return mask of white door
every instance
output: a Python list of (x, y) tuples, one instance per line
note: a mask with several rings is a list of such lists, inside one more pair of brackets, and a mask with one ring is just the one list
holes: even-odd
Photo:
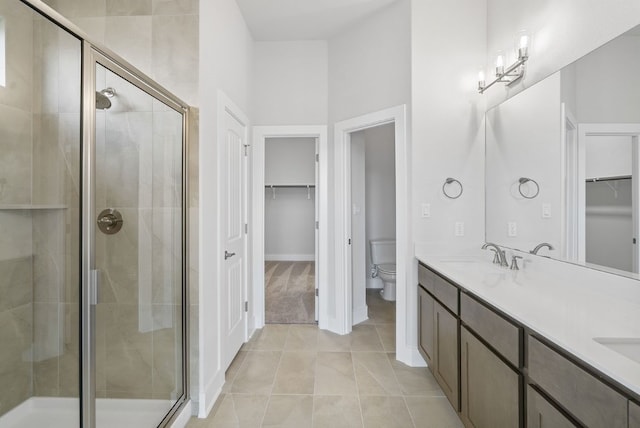
[(245, 245), (245, 194), (246, 190), (245, 175), (245, 142), (246, 127), (228, 112), (225, 112), (225, 138), (222, 142), (222, 149), (221, 176), (223, 180), (221, 188), (221, 230), (223, 266), (222, 271), (222, 297), (221, 301), (223, 309), (223, 348), (225, 368), (229, 365), (245, 340), (246, 330), (247, 313), (245, 304), (246, 300)]

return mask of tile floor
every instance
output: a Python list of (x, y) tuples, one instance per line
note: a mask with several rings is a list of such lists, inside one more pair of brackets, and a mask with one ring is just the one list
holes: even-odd
[(430, 372), (424, 368), (411, 368), (395, 360), (395, 304), (383, 301), (375, 291), (368, 292), (369, 320), (354, 327), (351, 335), (341, 336), (323, 331), (312, 325), (268, 325), (245, 344), (227, 371), (223, 392), (207, 419), (191, 419), (188, 428), (263, 427), (324, 427), (437, 428), (462, 427), (461, 423)]

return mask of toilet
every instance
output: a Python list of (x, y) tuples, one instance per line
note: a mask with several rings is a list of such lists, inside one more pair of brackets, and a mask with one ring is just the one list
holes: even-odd
[(384, 240), (370, 240), (370, 250), (372, 265), (372, 269), (371, 274), (373, 278), (378, 277), (382, 280), (384, 287), (380, 294), (383, 299), (389, 301), (396, 301), (396, 244), (395, 240)]

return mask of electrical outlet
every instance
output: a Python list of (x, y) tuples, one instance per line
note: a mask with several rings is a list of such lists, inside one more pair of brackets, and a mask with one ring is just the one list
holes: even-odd
[(517, 223), (515, 222), (508, 222), (508, 236), (511, 237), (516, 237), (517, 235)]
[(543, 204), (542, 205), (542, 218), (551, 218), (551, 205), (547, 203)]
[(431, 216), (430, 208), (430, 204), (426, 203), (422, 203), (421, 206), (421, 217), (424, 218), (430, 218)]
[(464, 222), (456, 222), (455, 225), (455, 236), (462, 237), (460, 236), (464, 236)]

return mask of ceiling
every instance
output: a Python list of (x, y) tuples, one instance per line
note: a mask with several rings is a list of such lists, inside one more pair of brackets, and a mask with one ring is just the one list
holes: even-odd
[(236, 0), (255, 40), (262, 41), (309, 40), (325, 40), (345, 30), (352, 24), (397, 0)]

